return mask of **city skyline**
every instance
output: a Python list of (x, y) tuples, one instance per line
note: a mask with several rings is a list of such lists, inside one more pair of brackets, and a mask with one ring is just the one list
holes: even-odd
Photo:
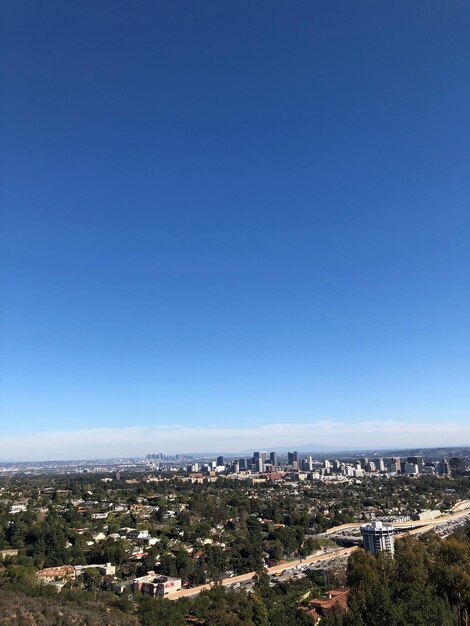
[(451, 2), (346, 5), (342, 3), (151, 3), (71, 3), (19, 1), (2, 4), (1, 275), (0, 457), (20, 459), (143, 455), (149, 448), (234, 450), (309, 442), (341, 448), (470, 445), (470, 229), (468, 164), (470, 91), (469, 7)]

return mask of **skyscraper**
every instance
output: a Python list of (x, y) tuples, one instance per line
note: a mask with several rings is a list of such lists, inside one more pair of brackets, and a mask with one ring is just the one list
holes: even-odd
[(407, 458), (407, 462), (411, 464), (417, 465), (419, 474), (423, 472), (424, 463), (424, 460), (422, 456), (412, 456)]
[(454, 457), (450, 459), (449, 464), (452, 475), (457, 474), (455, 475), (464, 474), (466, 470), (466, 466), (465, 459), (456, 457)]
[(296, 451), (292, 452), (288, 452), (288, 465), (294, 465), (294, 463), (298, 463), (298, 452)]
[(253, 462), (254, 470), (260, 472), (260, 473), (265, 471), (265, 466), (267, 454), (267, 452), (263, 451), (255, 451), (253, 455)]
[(275, 468), (277, 465), (277, 455), (275, 451), (271, 451), (273, 452), (270, 452), (270, 462), (273, 468)]
[(442, 458), (437, 467), (438, 471), (439, 474), (448, 476), (451, 474), (450, 465), (448, 459), (444, 458)]

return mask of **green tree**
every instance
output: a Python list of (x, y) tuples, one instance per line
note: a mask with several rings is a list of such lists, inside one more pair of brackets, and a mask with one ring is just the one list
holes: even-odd
[(84, 570), (81, 576), (82, 582), (86, 590), (93, 592), (96, 592), (100, 588), (101, 584), (101, 577), (99, 571), (95, 568), (91, 568)]
[(180, 612), (177, 603), (164, 599), (157, 599), (144, 596), (140, 599), (137, 613), (140, 621), (145, 626), (186, 626), (186, 621)]

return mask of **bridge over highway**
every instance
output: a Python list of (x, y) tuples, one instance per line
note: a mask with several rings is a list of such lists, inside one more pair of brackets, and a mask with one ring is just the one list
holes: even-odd
[[(466, 516), (470, 513), (470, 501), (463, 501), (454, 506), (452, 512), (431, 520), (412, 520), (405, 522), (391, 522), (395, 528), (405, 530), (413, 530), (418, 528), (429, 527), (431, 528), (452, 521), (459, 519)], [(340, 525), (326, 530), (324, 534), (325, 536), (334, 535), (346, 530), (360, 529), (358, 528), (366, 522), (354, 522)], [(468, 502), (468, 507), (464, 504)]]

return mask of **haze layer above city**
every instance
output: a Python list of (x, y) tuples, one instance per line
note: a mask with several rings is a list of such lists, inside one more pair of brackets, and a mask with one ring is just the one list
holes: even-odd
[(2, 63), (1, 302), (0, 461), (124, 457), (160, 452), (232, 452), (305, 446), (339, 450), (470, 445), (470, 277), (469, 148), (470, 72), (469, 7), (459, 3), (262, 3), (244, 2), (96, 3), (32, 2), (3, 2), (0, 34)]

